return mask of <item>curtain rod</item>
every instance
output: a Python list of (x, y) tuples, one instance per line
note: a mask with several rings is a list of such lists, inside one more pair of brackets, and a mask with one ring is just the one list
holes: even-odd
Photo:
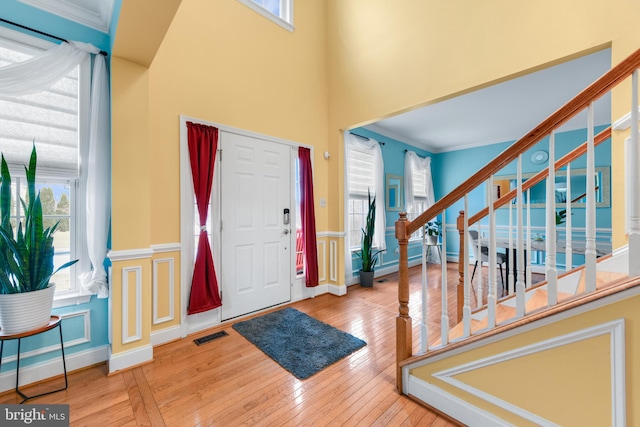
[[(417, 156), (424, 159), (425, 158), (428, 156), (423, 156), (416, 153), (415, 152), (413, 153), (417, 155), (415, 156)], [(405, 149), (404, 151), (405, 153), (410, 151), (411, 150)]]
[[(2, 18), (0, 18), (0, 21), (32, 32), (51, 38), (64, 42), (68, 43), (68, 40), (35, 29), (30, 27), (19, 24)], [(108, 56), (107, 52), (101, 50), (99, 53), (100, 54), (104, 56)]]
[[(350, 131), (349, 133), (352, 135), (361, 139), (367, 140), (367, 142), (371, 138), (360, 135), (354, 133)], [(385, 145), (385, 143), (380, 141), (376, 141), (380, 144), (383, 145)]]

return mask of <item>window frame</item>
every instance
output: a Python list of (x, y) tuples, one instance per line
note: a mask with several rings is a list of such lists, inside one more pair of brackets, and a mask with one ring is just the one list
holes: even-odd
[(280, 0), (281, 7), (280, 8), (280, 16), (276, 15), (261, 5), (252, 0), (237, 0), (241, 3), (245, 5), (261, 15), (275, 23), (290, 32), (294, 31), (294, 0)]
[[(53, 171), (39, 172), (37, 182), (50, 181), (59, 182), (68, 181), (70, 186), (70, 222), (75, 225), (70, 248), (72, 252), (72, 259), (77, 258), (78, 262), (70, 267), (70, 288), (63, 290), (56, 290), (54, 297), (53, 308), (75, 305), (88, 302), (92, 296), (81, 287), (79, 274), (90, 270), (90, 263), (88, 253), (86, 237), (86, 190), (87, 170), (82, 166), (88, 164), (88, 154), (89, 122), (90, 104), (91, 60), (89, 56), (78, 65), (78, 159), (79, 163), (78, 176), (74, 178), (62, 174), (58, 175)], [(44, 51), (55, 45), (54, 43), (4, 27), (0, 27), (0, 39), (19, 44), (34, 51)], [(17, 175), (21, 180), (26, 178), (23, 171)]]

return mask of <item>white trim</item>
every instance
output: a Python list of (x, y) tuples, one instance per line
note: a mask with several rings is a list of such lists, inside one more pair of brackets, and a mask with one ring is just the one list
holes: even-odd
[(492, 414), (476, 407), (465, 401), (441, 389), (415, 377), (410, 377), (403, 382), (409, 391), (404, 393), (411, 395), (424, 402), (429, 402), (429, 405), (446, 414), (453, 416), (457, 421), (469, 426), (488, 427), (501, 426), (508, 427), (512, 425)]
[(90, 301), (92, 294), (83, 294), (79, 292), (73, 292), (69, 292), (59, 293), (54, 296), (53, 308), (58, 308), (88, 303)]
[(337, 257), (338, 253), (337, 246), (337, 241), (330, 241), (329, 254), (329, 279), (334, 282), (338, 281), (337, 276), (337, 269), (338, 261)]
[(512, 360), (568, 345), (603, 335), (610, 335), (611, 371), (612, 426), (625, 426), (626, 407), (625, 398), (625, 371), (624, 318), (576, 331), (488, 357), (434, 373), (433, 377), (483, 400), (506, 410), (533, 423), (544, 426), (554, 427), (558, 425), (532, 413), (454, 378), (457, 375)]
[[(624, 115), (617, 120), (612, 124), (612, 130), (626, 130), (630, 128), (631, 124), (631, 111), (630, 111)], [(638, 110), (640, 113), (640, 107), (639, 105)]]
[(150, 246), (150, 248), (153, 252), (154, 253), (175, 252), (180, 251), (182, 247), (180, 243), (168, 243), (166, 244), (155, 244)]
[(118, 251), (111, 250), (107, 255), (109, 259), (113, 262), (121, 261), (125, 261), (137, 259), (151, 258), (153, 254), (153, 249), (142, 248), (143, 249), (116, 250)]
[(181, 327), (179, 326), (175, 326), (151, 332), (151, 344), (153, 347), (177, 340), (182, 338)]
[[(91, 341), (90, 326), (90, 310), (84, 310), (76, 312), (58, 315), (64, 320), (72, 317), (83, 316), (84, 335), (80, 338), (69, 341), (64, 341), (64, 345), (65, 351), (72, 347), (86, 343)], [(60, 352), (60, 345), (58, 341), (56, 343), (48, 346), (39, 348), (34, 350), (21, 353), (20, 359), (23, 361), (26, 359), (37, 356), (53, 352)], [(2, 363), (6, 363), (15, 362), (17, 359), (17, 355), (13, 355), (2, 358)], [(60, 332), (56, 331), (56, 335)]]
[(109, 354), (108, 363), (108, 373), (111, 374), (120, 370), (136, 366), (153, 360), (153, 347), (150, 345), (147, 345), (128, 351), (115, 354)]
[[(310, 149), (312, 152), (312, 160), (313, 158), (314, 146), (308, 145), (293, 141), (260, 133), (237, 128), (222, 124), (199, 119), (184, 115), (180, 115), (181, 128), (185, 127), (185, 138), (186, 136), (186, 122), (189, 121), (195, 123), (216, 127), (221, 132), (226, 132), (251, 138), (259, 139), (291, 146), (294, 147), (304, 147)], [(192, 179), (190, 175), (188, 179)]]
[[(153, 268), (152, 291), (153, 296), (152, 309), (152, 324), (155, 325), (174, 320), (175, 317), (174, 312), (174, 306), (175, 302), (174, 295), (175, 282), (174, 281), (174, 258), (161, 258), (153, 260)], [(162, 318), (158, 317), (158, 295), (159, 291), (158, 286), (158, 265), (162, 263), (167, 263), (169, 268), (169, 275), (168, 279), (169, 287), (169, 315)]]
[[(55, 358), (46, 361), (42, 363), (21, 367), (20, 372), (21, 386), (45, 380), (64, 373), (61, 359)], [(108, 359), (108, 345), (96, 347), (87, 350), (65, 355), (65, 360), (68, 373), (77, 370), (103, 362)], [(16, 375), (15, 369), (0, 374), (0, 392), (3, 392), (15, 389)]]
[(319, 277), (318, 279), (320, 283), (326, 281), (326, 270), (327, 266), (326, 253), (326, 241), (317, 241), (317, 247), (319, 270)]
[(325, 237), (332, 238), (343, 238), (346, 236), (346, 232), (328, 231), (324, 231), (326, 232), (317, 232), (316, 235), (319, 238), (327, 238)]
[(78, 23), (95, 29), (104, 33), (108, 33), (112, 17), (114, 5), (114, 0), (101, 0), (97, 2), (83, 3), (90, 4), (99, 6), (99, 10), (84, 8), (78, 1), (72, 2), (68, 0), (18, 0), (18, 1)]
[[(137, 266), (135, 267), (126, 267), (122, 269), (122, 344), (125, 344), (141, 340), (142, 336), (142, 266)], [(135, 321), (135, 334), (131, 336), (129, 334), (129, 306), (130, 302), (128, 297), (129, 289), (129, 272), (135, 272), (135, 284), (134, 282), (136, 296), (135, 307), (136, 316)]]
[(347, 286), (345, 285), (340, 286), (340, 285), (329, 284), (327, 285), (328, 293), (338, 296), (343, 296), (347, 294)]
[(293, 25), (293, 0), (285, 0), (288, 6), (285, 11), (285, 18), (280, 17), (275, 15), (266, 9), (262, 7), (254, 2), (250, 0), (237, 0), (241, 3), (245, 5), (259, 14), (275, 23), (290, 32), (293, 32), (295, 28)]

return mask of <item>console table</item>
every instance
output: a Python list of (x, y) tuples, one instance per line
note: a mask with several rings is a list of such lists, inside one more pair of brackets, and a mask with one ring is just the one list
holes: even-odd
[[(30, 331), (13, 334), (5, 334), (0, 328), (0, 368), (2, 361), (4, 341), (18, 339), (16, 374), (16, 384), (15, 389), (16, 393), (24, 399), (19, 403), (23, 403), (27, 400), (57, 392), (62, 391), (67, 389), (68, 385), (66, 365), (64, 350), (64, 344), (61, 326), (61, 317), (56, 315), (52, 315), (48, 324), (42, 327)], [(58, 389), (39, 394), (32, 396), (28, 396), (19, 390), (20, 356), (20, 351), (21, 339), (31, 336), (37, 335), (55, 328), (58, 327), (59, 333), (61, 350), (65, 384), (63, 388)]]

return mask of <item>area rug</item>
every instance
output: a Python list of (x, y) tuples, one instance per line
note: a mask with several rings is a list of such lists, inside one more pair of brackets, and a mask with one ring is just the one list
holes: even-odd
[(233, 328), (267, 355), (299, 379), (306, 379), (323, 369), (366, 345), (366, 342), (349, 334), (324, 323), (293, 308), (286, 308), (255, 318), (234, 324)]

